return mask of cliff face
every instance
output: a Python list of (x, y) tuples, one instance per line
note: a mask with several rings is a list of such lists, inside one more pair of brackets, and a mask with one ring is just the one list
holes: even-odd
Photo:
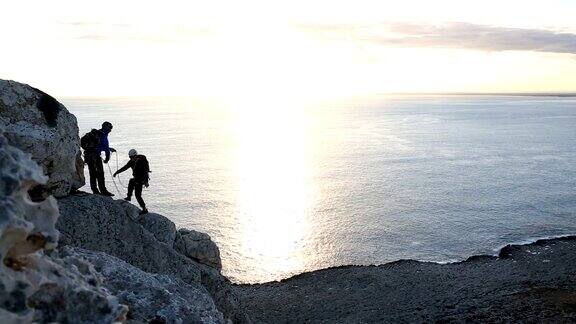
[[(62, 233), (60, 241), (62, 245), (77, 247), (89, 250), (102, 252), (118, 258), (137, 268), (150, 273), (166, 275), (181, 280), (187, 284), (204, 286), (218, 308), (226, 317), (238, 322), (244, 322), (248, 321), (228, 280), (220, 274), (218, 268), (203, 264), (173, 249), (174, 242), (181, 242), (180, 233), (176, 232), (174, 224), (163, 216), (152, 214), (148, 217), (156, 217), (156, 222), (149, 222), (137, 216), (138, 208), (122, 200), (114, 200), (110, 198), (97, 195), (81, 194), (60, 199), (59, 204), (61, 212), (57, 227)], [(170, 233), (169, 228), (173, 228), (175, 233)]]
[[(227, 319), (237, 322), (248, 322), (228, 280), (220, 274), (219, 250), (206, 234), (187, 237), (194, 231), (178, 230), (171, 221), (162, 215), (154, 214), (138, 217), (138, 208), (126, 202), (89, 194), (69, 195), (84, 185), (83, 171), (76, 118), (51, 96), (29, 86), (11, 81), (0, 80), (0, 128), (5, 130), (6, 137), (0, 135), (0, 291), (0, 323), (42, 322), (83, 322), (106, 323), (129, 320), (146, 322), (154, 319), (174, 323), (224, 323)], [(51, 194), (62, 199), (57, 202)], [(29, 198), (34, 195), (35, 203)]]
[(97, 272), (104, 278), (103, 285), (106, 289), (116, 296), (120, 302), (128, 306), (128, 318), (136, 321), (147, 322), (155, 318), (164, 320), (169, 323), (225, 323), (224, 316), (217, 308), (211, 296), (204, 286), (198, 283), (186, 282), (174, 276), (146, 272), (119, 259), (105, 253), (76, 248), (63, 248), (63, 253), (87, 260), (92, 264)]
[(7, 139), (0, 134), (0, 260), (0, 323), (50, 322), (83, 322), (106, 323), (124, 320), (127, 310), (126, 306), (120, 304), (117, 298), (112, 295), (101, 286), (102, 278), (87, 261), (73, 256), (60, 256), (56, 253), (48, 254), (56, 247), (59, 234), (55, 227), (55, 223), (58, 216), (58, 208), (54, 197), (49, 197), (38, 204), (29, 200), (28, 191), (33, 185), (44, 184), (47, 180), (36, 163), (20, 150), (8, 144)]
[(55, 99), (39, 90), (26, 85), (12, 81), (0, 80), (0, 128), (4, 128), (4, 135), (12, 145), (27, 153), (31, 154), (33, 160), (43, 169), (43, 173), (49, 177), (46, 183), (37, 186), (34, 193), (37, 198), (44, 198), (51, 194), (57, 197), (63, 197), (83, 186), (85, 182), (80, 151), (77, 121), (74, 115)]

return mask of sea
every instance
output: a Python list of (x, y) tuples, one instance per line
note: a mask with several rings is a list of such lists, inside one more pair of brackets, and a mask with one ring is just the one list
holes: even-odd
[(249, 99), (238, 104), (187, 97), (87, 98), (65, 98), (61, 100), (77, 118), (81, 135), (109, 120), (115, 126), (109, 137), (111, 146), (117, 150), (105, 168), (108, 188), (119, 198), (125, 197), (129, 171), (114, 179), (109, 175), (128, 161), (127, 152), (132, 148), (147, 156), (152, 169), (150, 186), (142, 193), (149, 210), (166, 216), (179, 227), (207, 232), (220, 248), (224, 274), (237, 283), (258, 283), (279, 280), (308, 271), (343, 265), (377, 265), (401, 259), (411, 259), (444, 263), (461, 261), (473, 255), (494, 253), (506, 244), (527, 242), (540, 238), (576, 234), (576, 97), (492, 95), (373, 95), (279, 106), (274, 100), (251, 105)]

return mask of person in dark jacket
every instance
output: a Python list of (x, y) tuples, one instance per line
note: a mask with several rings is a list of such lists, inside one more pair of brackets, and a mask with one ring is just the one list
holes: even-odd
[(112, 124), (108, 122), (104, 122), (100, 130), (93, 129), (81, 138), (81, 146), (84, 150), (84, 159), (89, 168), (90, 185), (91, 189), (94, 194), (99, 194), (107, 196), (115, 196), (108, 191), (105, 184), (104, 171), (101, 156), (103, 150), (106, 154), (106, 158), (103, 163), (108, 163), (110, 156), (110, 152), (115, 152), (115, 149), (109, 147), (107, 135), (112, 131)]
[(145, 155), (139, 155), (135, 149), (131, 149), (128, 154), (130, 159), (128, 163), (113, 174), (114, 177), (130, 168), (132, 169), (133, 177), (129, 180), (127, 197), (123, 199), (130, 202), (133, 191), (137, 200), (142, 209), (140, 215), (148, 213), (146, 206), (141, 196), (143, 187), (144, 186), (148, 187), (149, 175), (149, 165)]

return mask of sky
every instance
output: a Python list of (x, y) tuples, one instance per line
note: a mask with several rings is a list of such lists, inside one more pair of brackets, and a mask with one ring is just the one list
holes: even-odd
[(576, 0), (523, 1), (463, 0), (344, 1), (332, 0), (251, 1), (134, 1), (130, 0), (74, 1), (7, 1), (3, 1), (0, 22), (2, 49), (0, 56), (0, 78), (25, 82), (57, 96), (107, 96), (178, 95), (251, 100), (254, 96), (311, 98), (390, 92), (576, 92)]

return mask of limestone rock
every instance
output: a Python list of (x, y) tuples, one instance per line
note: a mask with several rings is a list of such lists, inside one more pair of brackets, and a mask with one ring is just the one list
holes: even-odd
[(172, 246), (176, 237), (176, 227), (174, 223), (167, 218), (161, 215), (153, 213), (149, 213), (142, 215), (138, 218), (138, 222), (146, 229), (154, 235), (158, 241), (165, 243), (169, 246)]
[(45, 198), (51, 193), (56, 197), (62, 197), (83, 186), (85, 182), (83, 170), (84, 166), (80, 153), (78, 128), (76, 118), (60, 103), (55, 99), (39, 90), (24, 84), (12, 81), (0, 80), (0, 128), (4, 128), (5, 136), (10, 144), (32, 155), (32, 159), (42, 167), (43, 173), (49, 177), (45, 185), (33, 189), (40, 198)]
[(105, 278), (103, 285), (119, 298), (121, 302), (128, 305), (130, 310), (128, 315), (129, 319), (147, 322), (156, 317), (164, 318), (169, 323), (223, 323), (224, 319), (222, 314), (217, 310), (211, 297), (204, 287), (197, 283), (186, 283), (173, 276), (147, 273), (121, 260), (104, 253), (73, 248), (69, 250), (71, 254), (88, 259)]
[(59, 234), (55, 227), (58, 211), (55, 199), (51, 196), (41, 202), (32, 202), (28, 196), (28, 190), (33, 186), (47, 181), (38, 165), (20, 150), (9, 145), (7, 139), (0, 134), (0, 323), (60, 322), (74, 323), (79, 322), (107, 323), (123, 320), (127, 310), (117, 299), (100, 286), (101, 278), (90, 264), (77, 258), (62, 258), (45, 254), (56, 246)]
[(125, 204), (100, 195), (84, 194), (65, 197), (58, 201), (61, 215), (57, 223), (57, 227), (61, 234), (60, 244), (106, 253), (121, 259), (147, 272), (169, 274), (175, 270), (179, 271), (184, 281), (191, 282), (201, 282), (201, 267), (176, 252), (170, 247), (164, 244), (160, 244), (154, 235), (127, 215)]
[(174, 248), (175, 250), (196, 261), (214, 268), (220, 271), (222, 267), (219, 249), (217, 245), (213, 242), (208, 234), (187, 229), (179, 229), (174, 244)]
[(134, 221), (137, 221), (140, 216), (139, 213), (140, 213), (140, 209), (129, 202), (126, 201), (122, 199), (121, 199), (116, 200), (116, 201), (124, 211), (128, 217)]
[(232, 290), (230, 282), (216, 270), (196, 262), (174, 250), (171, 245), (161, 244), (155, 236), (133, 219), (133, 208), (124, 202), (114, 200), (110, 198), (97, 195), (85, 194), (66, 197), (58, 201), (61, 214), (56, 227), (61, 233), (60, 244), (106, 253), (118, 258), (146, 272), (172, 276), (180, 279), (187, 284), (202, 284), (209, 292), (219, 310), (223, 313), (225, 317), (235, 322), (249, 322), (236, 295)]

